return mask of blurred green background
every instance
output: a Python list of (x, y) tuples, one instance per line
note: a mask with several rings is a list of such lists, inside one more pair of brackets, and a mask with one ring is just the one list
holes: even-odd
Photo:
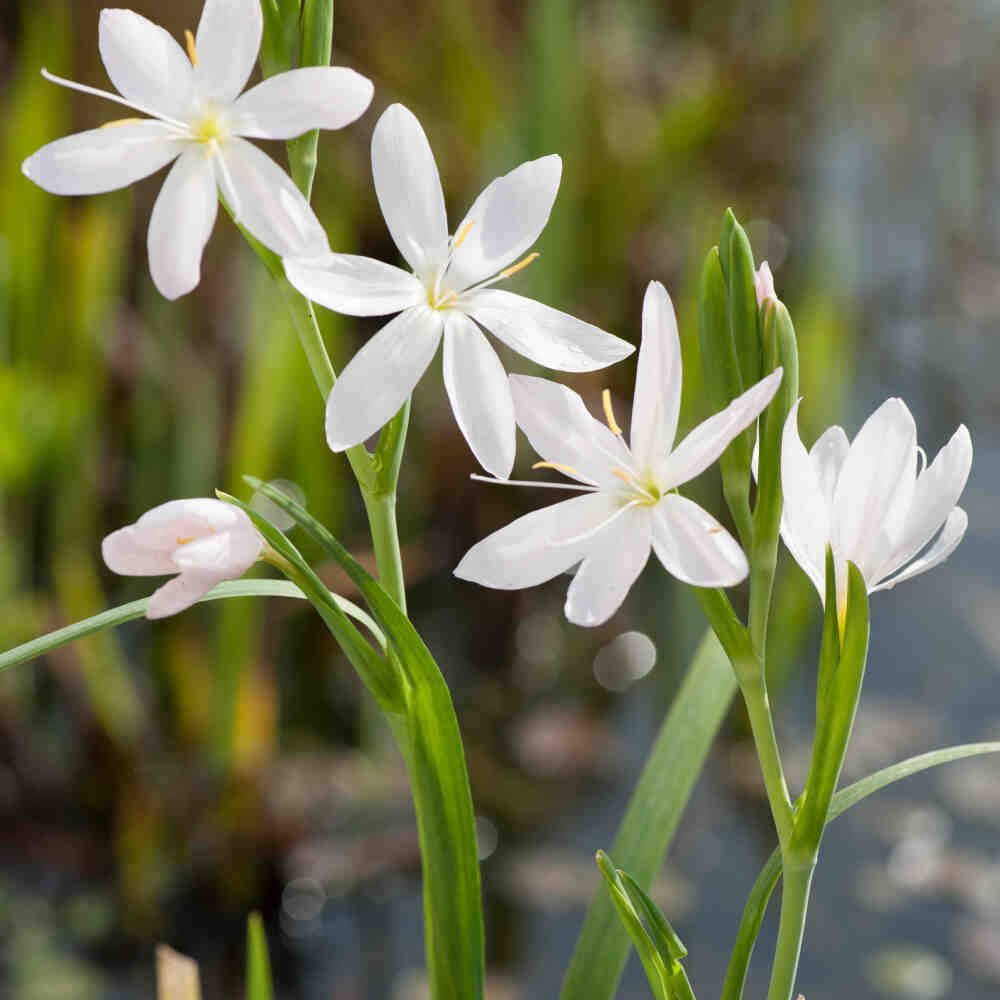
[[(509, 285), (637, 342), (642, 289), (655, 277), (674, 295), (685, 349), (685, 425), (703, 417), (694, 307), (697, 269), (731, 204), (774, 273), (799, 331), (806, 440), (833, 420), (853, 431), (886, 394), (907, 398), (931, 456), (961, 420), (971, 426), (978, 455), (966, 501), (971, 535), (945, 568), (875, 600), (870, 680), (849, 765), (851, 778), (933, 745), (996, 736), (1000, 721), (996, 514), (1000, 249), (999, 10), (987, 2), (869, 4), (779, 0), (668, 3), (553, 0), (342, 3), (336, 6), (335, 59), (373, 78), (376, 100), (359, 124), (322, 137), (314, 204), (335, 249), (397, 261), (371, 188), (368, 150), (373, 123), (388, 104), (401, 100), (421, 118), (437, 157), (453, 221), (490, 179), (529, 158), (560, 152), (564, 181), (536, 263)], [(405, 779), (372, 710), (319, 620), (296, 602), (231, 601), (92, 638), (0, 676), (0, 994), (14, 998), (151, 997), (154, 942), (164, 940), (200, 960), (206, 997), (239, 996), (245, 913), (264, 912), (283, 997), (410, 1000), (422, 996), (418, 856)], [(99, 4), (90, 0), (4, 0), (0, 27), (0, 647), (150, 592), (149, 581), (114, 578), (100, 564), (99, 539), (159, 502), (224, 489), (246, 496), (242, 473), (297, 482), (312, 510), (361, 556), (368, 552), (363, 513), (345, 461), (325, 448), (321, 403), (275, 287), (227, 219), (219, 218), (195, 293), (169, 304), (151, 287), (144, 234), (158, 180), (97, 198), (54, 198), (22, 178), (20, 161), (47, 141), (119, 116), (111, 106), (43, 81), (39, 69), (107, 87), (96, 44)], [(561, 617), (564, 581), (523, 593), (484, 592), (450, 577), (468, 545), (540, 502), (530, 491), (494, 489), (468, 480), (476, 468), (448, 410), (437, 365), (416, 392), (399, 516), (414, 617), (454, 687), (481, 827), (492, 1000), (554, 996), (597, 875), (592, 851), (609, 844), (636, 774), (703, 624), (692, 598), (651, 564), (624, 610), (600, 630), (571, 629)], [(912, 781), (839, 824), (825, 845), (800, 980), (809, 997), (994, 998), (1000, 981), (1000, 783), (989, 760)], [(657, 893), (691, 951), (690, 973), (701, 995), (717, 994), (744, 895), (773, 843), (741, 714), (735, 713), (699, 787)], [(778, 596), (782, 626), (772, 648), (781, 737), (798, 780), (807, 761), (812, 689), (817, 601), (803, 574), (788, 565)], [(333, 362), (341, 368), (379, 323), (322, 313)], [(632, 359), (607, 372), (565, 379), (592, 403), (609, 384), (625, 413), (635, 369)], [(199, 0), (134, 5), (179, 37), (199, 20)], [(651, 637), (657, 667), (641, 680), (641, 640), (608, 645), (628, 630)], [(773, 926), (766, 924), (750, 989), (762, 993)], [(640, 969), (630, 965), (620, 997), (647, 996)], [(719, 513), (718, 482), (706, 474), (701, 498)], [(320, 566), (326, 580), (351, 596), (334, 567)], [(502, 354), (510, 370), (531, 371), (524, 358)], [(535, 458), (521, 439), (518, 473)]]

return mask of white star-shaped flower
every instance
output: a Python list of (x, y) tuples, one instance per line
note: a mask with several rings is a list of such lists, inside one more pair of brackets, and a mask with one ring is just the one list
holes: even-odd
[(127, 186), (176, 160), (155, 202), (148, 230), (148, 252), (153, 281), (162, 294), (171, 300), (192, 290), (199, 282), (202, 252), (215, 223), (219, 188), (236, 218), (263, 244), (280, 255), (322, 253), (328, 250), (327, 238), (309, 205), (286, 173), (271, 159), (244, 138), (289, 139), (316, 128), (337, 129), (357, 119), (369, 105), (374, 90), (370, 81), (348, 68), (307, 67), (272, 76), (242, 94), (259, 52), (263, 24), (260, 0), (206, 0), (196, 35), (187, 32), (187, 54), (165, 30), (131, 10), (102, 9), (99, 28), (99, 51), (117, 95), (58, 78), (43, 70), (43, 75), (57, 83), (106, 98), (150, 116), (146, 119), (126, 119), (49, 143), (23, 162), (25, 176), (51, 193), (73, 195), (102, 193)]
[(720, 523), (695, 503), (675, 493), (676, 488), (703, 472), (770, 402), (783, 376), (779, 368), (704, 422), (674, 446), (681, 396), (681, 351), (674, 309), (664, 286), (653, 281), (645, 293), (630, 442), (627, 446), (611, 410), (609, 393), (604, 391), (606, 426), (590, 415), (578, 394), (552, 381), (524, 376), (510, 376), (518, 423), (544, 461), (537, 465), (556, 468), (585, 486), (565, 486), (588, 494), (527, 514), (481, 541), (468, 552), (455, 570), (456, 576), (494, 588), (518, 589), (542, 583), (580, 563), (566, 597), (566, 617), (576, 624), (592, 626), (605, 622), (620, 606), (653, 550), (665, 568), (680, 580), (701, 587), (732, 586), (745, 579), (749, 568), (743, 550)]
[[(781, 467), (784, 501), (781, 532), (784, 543), (824, 598), (826, 548), (832, 546), (838, 586), (838, 608), (842, 613), (846, 602), (848, 560), (858, 567), (870, 592), (888, 589), (946, 560), (961, 540), (969, 522), (965, 511), (956, 505), (966, 483), (972, 463), (972, 442), (967, 428), (962, 424), (929, 466), (917, 440), (914, 419), (902, 399), (890, 398), (869, 417), (851, 444), (841, 426), (827, 428), (807, 453), (797, 430), (798, 403), (790, 410), (783, 432)], [(937, 539), (921, 554), (937, 533)]]
[(258, 560), (265, 543), (248, 516), (236, 507), (213, 498), (195, 498), (167, 502), (148, 511), (135, 522), (108, 535), (102, 542), (102, 558), (111, 570), (122, 575), (151, 576), (179, 574), (154, 592), (147, 607), (146, 617), (153, 619), (172, 615), (189, 607), (220, 582), (241, 576)]
[(411, 112), (397, 103), (386, 110), (375, 127), (372, 143), (372, 167), (377, 197), (392, 238), (413, 272), (361, 256), (332, 254), (310, 260), (285, 260), (285, 269), (291, 283), (307, 297), (337, 312), (363, 317), (401, 312), (364, 346), (342, 372), (328, 399), (326, 422), (328, 443), (333, 451), (344, 451), (371, 436), (399, 410), (430, 363), (444, 337), (444, 381), (458, 424), (477, 459), (493, 475), (504, 478), (511, 473), (515, 451), (514, 406), (503, 365), (479, 327), (484, 327), (517, 352), (541, 365), (563, 371), (580, 372), (600, 369), (627, 356), (635, 349), (628, 343), (582, 321), (530, 299), (487, 287), (523, 268), (536, 254), (513, 263), (533, 245), (547, 222), (561, 180), (561, 158), (555, 154), (528, 162), (492, 182), (476, 200), (451, 238), (438, 170), (424, 130)]

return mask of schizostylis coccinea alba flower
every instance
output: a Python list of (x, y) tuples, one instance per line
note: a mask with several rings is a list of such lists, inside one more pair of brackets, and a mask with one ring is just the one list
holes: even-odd
[(426, 135), (413, 113), (398, 103), (387, 109), (377, 123), (372, 140), (373, 179), (380, 207), (393, 240), (412, 272), (362, 256), (333, 253), (311, 259), (285, 259), (285, 271), (292, 284), (307, 297), (337, 312), (359, 316), (398, 315), (375, 334), (346, 367), (328, 397), (326, 424), (328, 444), (339, 452), (361, 443), (391, 419), (414, 389), (444, 339), (444, 382), (459, 426), (480, 464), (496, 477), (505, 478), (512, 469), (515, 451), (514, 407), (503, 366), (480, 327), (484, 327), (517, 352), (545, 367), (570, 372), (592, 371), (621, 360), (634, 350), (630, 344), (589, 324), (523, 296), (489, 287), (525, 267), (537, 254), (518, 259), (536, 242), (548, 219), (561, 178), (561, 159), (555, 154), (528, 162), (492, 182), (479, 196), (451, 237), (438, 169)]
[(918, 443), (914, 419), (902, 399), (890, 398), (867, 419), (852, 443), (839, 425), (828, 428), (807, 452), (798, 432), (798, 403), (790, 410), (783, 432), (781, 468), (784, 499), (781, 534), (789, 551), (813, 582), (823, 600), (825, 588), (825, 555), (828, 544), (833, 550), (837, 580), (839, 610), (846, 602), (847, 562), (855, 563), (863, 576), (869, 593), (890, 588), (941, 563), (962, 540), (967, 526), (967, 513), (956, 505), (966, 483), (972, 463), (972, 442), (967, 428), (961, 424), (930, 465)]
[(123, 575), (146, 576), (177, 575), (154, 592), (147, 607), (146, 617), (152, 619), (166, 617), (188, 608), (220, 582), (242, 576), (259, 558), (265, 543), (247, 515), (236, 507), (211, 497), (169, 501), (148, 511), (135, 522), (108, 535), (102, 542), (102, 557), (112, 571)]
[(325, 234), (306, 200), (282, 168), (245, 138), (290, 139), (316, 128), (338, 129), (357, 119), (367, 109), (374, 91), (371, 82), (351, 69), (335, 67), (305, 67), (273, 76), (242, 93), (259, 54), (263, 24), (260, 0), (206, 0), (196, 35), (187, 31), (187, 53), (164, 29), (131, 10), (102, 9), (99, 24), (99, 52), (118, 95), (42, 73), (55, 83), (112, 100), (150, 117), (124, 119), (49, 143), (23, 162), (24, 175), (49, 192), (70, 195), (96, 194), (122, 188), (151, 174), (176, 160), (157, 197), (150, 220), (147, 241), (151, 274), (158, 291), (172, 300), (198, 285), (202, 253), (216, 221), (219, 189), (237, 221), (264, 245), (279, 255), (322, 253), (329, 249)]
[(676, 493), (676, 488), (702, 473), (771, 401), (783, 375), (779, 368), (738, 397), (725, 409), (704, 421), (675, 446), (681, 391), (681, 354), (676, 319), (670, 298), (662, 285), (653, 281), (646, 290), (629, 444), (625, 440), (612, 412), (609, 392), (603, 396), (607, 426), (590, 415), (578, 394), (552, 381), (526, 376), (510, 376), (518, 423), (543, 461), (536, 466), (559, 470), (582, 485), (564, 485), (587, 494), (525, 515), (481, 541), (466, 554), (454, 572), (458, 577), (499, 589), (518, 589), (543, 583), (579, 563), (566, 600), (566, 617), (576, 624), (591, 626), (603, 623), (618, 609), (653, 551), (670, 574), (698, 587), (732, 586), (743, 580), (749, 571), (745, 554), (727, 530), (700, 506)]

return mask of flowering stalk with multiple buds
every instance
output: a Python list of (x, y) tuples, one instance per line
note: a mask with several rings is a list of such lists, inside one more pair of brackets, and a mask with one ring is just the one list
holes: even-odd
[[(529, 360), (558, 371), (587, 373), (627, 358), (632, 344), (549, 306), (493, 286), (531, 264), (559, 188), (563, 162), (554, 153), (522, 164), (489, 184), (451, 233), (440, 178), (426, 135), (412, 112), (395, 103), (377, 120), (372, 141), (373, 185), (389, 231), (407, 268), (333, 251), (309, 203), (318, 128), (340, 128), (362, 114), (372, 97), (372, 84), (354, 71), (331, 68), (332, 3), (309, 0), (207, 0), (197, 34), (187, 33), (186, 49), (138, 13), (116, 10), (101, 14), (99, 49), (118, 95), (54, 79), (149, 115), (52, 142), (24, 162), (24, 174), (55, 194), (97, 193), (126, 185), (175, 161), (153, 209), (148, 240), (152, 280), (168, 299), (194, 289), (220, 195), (281, 287), (326, 408), (326, 442), (350, 461), (368, 514), (379, 579), (370, 576), (331, 533), (286, 492), (246, 477), (279, 518), (230, 496), (170, 501), (104, 538), (103, 557), (111, 571), (140, 576), (172, 576), (146, 600), (53, 633), (0, 656), (0, 669), (142, 611), (151, 619), (178, 613), (204, 598), (289, 592), (310, 600), (387, 719), (410, 771), (422, 855), (429, 982), (434, 1000), (481, 1000), (484, 980), (484, 937), (472, 801), (457, 718), (442, 673), (408, 617), (395, 510), (411, 394), (443, 342), (444, 385), (459, 428), (492, 483), (511, 484), (518, 425), (547, 468), (569, 482), (517, 482), (581, 494), (527, 514), (474, 545), (454, 571), (463, 580), (503, 590), (536, 586), (572, 569), (565, 614), (574, 624), (597, 626), (616, 614), (652, 554), (670, 575), (695, 589), (720, 649), (728, 659), (746, 705), (779, 850), (751, 895), (730, 964), (723, 1000), (739, 1000), (764, 908), (780, 873), (784, 885), (769, 1000), (792, 997), (813, 872), (826, 825), (854, 800), (919, 768), (1000, 747), (993, 743), (940, 751), (866, 778), (863, 787), (836, 791), (868, 660), (869, 596), (941, 563), (958, 545), (968, 520), (957, 503), (969, 474), (973, 446), (963, 426), (928, 466), (906, 405), (892, 398), (870, 417), (853, 442), (835, 426), (806, 451), (798, 435), (798, 350), (794, 328), (766, 263), (756, 267), (747, 235), (730, 211), (700, 274), (698, 329), (709, 417), (677, 441), (682, 390), (681, 342), (670, 296), (656, 280), (647, 287), (628, 439), (605, 389), (600, 422), (576, 393), (549, 379), (506, 373), (484, 329)], [(678, 814), (688, 793), (664, 778), (722, 714), (718, 705), (667, 722), (649, 766), (662, 772), (639, 783), (613, 861), (602, 852), (597, 859), (610, 894), (595, 899), (562, 1000), (610, 1000), (632, 939), (659, 1000), (694, 1000), (694, 990), (681, 963), (687, 952), (646, 891), (670, 837), (665, 824), (634, 834), (665, 794)], [(786, 780), (766, 683), (766, 657), (779, 537), (815, 585), (824, 609), (812, 763), (804, 790), (794, 800)], [(356, 316), (394, 315), (336, 378), (311, 303)], [(367, 612), (332, 594), (282, 529), (295, 524), (347, 573), (367, 603)], [(717, 461), (733, 531), (681, 490)], [(261, 927), (251, 921), (251, 996), (270, 993)], [(287, 139), (294, 181), (245, 138)], [(260, 559), (278, 567), (291, 582), (234, 581)], [(745, 621), (724, 591), (749, 581)], [(164, 954), (164, 983), (178, 972), (190, 989), (191, 969)], [(259, 50), (267, 78), (243, 94)], [(374, 453), (363, 443), (378, 431)]]

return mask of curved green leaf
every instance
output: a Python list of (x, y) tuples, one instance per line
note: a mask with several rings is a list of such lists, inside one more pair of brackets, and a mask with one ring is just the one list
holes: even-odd
[(473, 809), (462, 740), (447, 684), (424, 642), (394, 600), (323, 525), (276, 488), (247, 475), (243, 478), (288, 513), (337, 561), (360, 590), (407, 673), (405, 726), (392, 721), (410, 772), (423, 867), (426, 946), (432, 996), (437, 1000), (477, 1000), (482, 997), (485, 959), (479, 868)]
[[(0, 654), (0, 671), (35, 658), (51, 650), (109, 627), (114, 627), (144, 616), (149, 598), (143, 598), (104, 612), (29, 641)], [(222, 582), (199, 600), (210, 601), (233, 597), (272, 596), (305, 599), (305, 595), (295, 584), (282, 580), (240, 580)], [(384, 648), (385, 640), (374, 621), (361, 609), (348, 600), (334, 594), (334, 599), (343, 612), (363, 624)]]
[[(919, 755), (882, 769), (838, 791), (830, 801), (829, 822), (836, 818), (865, 798), (891, 784), (936, 766), (979, 755), (1000, 752), (1000, 742), (981, 742), (944, 748)], [(745, 907), (724, 985), (721, 1000), (740, 1000), (753, 950), (770, 896), (776, 886), (781, 873), (781, 853), (776, 849), (769, 858), (753, 887)]]
[(263, 923), (260, 913), (255, 911), (249, 916), (247, 930), (246, 981), (246, 1000), (273, 1000), (273, 986), (268, 946)]

